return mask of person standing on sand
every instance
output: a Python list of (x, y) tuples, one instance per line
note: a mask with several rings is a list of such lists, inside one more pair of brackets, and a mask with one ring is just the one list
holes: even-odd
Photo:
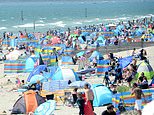
[(88, 84), (86, 84), (84, 85), (85, 93), (86, 103), (85, 101), (86, 105), (88, 101), (90, 101), (92, 108), (93, 112), (94, 111), (93, 102), (94, 98), (94, 94), (92, 90), (90, 89)]
[(144, 94), (140, 88), (138, 88), (136, 83), (134, 83), (133, 86), (131, 94), (132, 96), (134, 93), (135, 97), (135, 100), (136, 98), (135, 103), (135, 107), (134, 107), (136, 111), (137, 109), (138, 114), (141, 115), (142, 115), (141, 109), (143, 108), (141, 108), (142, 104), (142, 95), (144, 98), (145, 102), (146, 102)]
[(82, 94), (83, 93), (79, 92), (77, 98), (78, 96), (77, 103), (79, 107), (79, 115), (84, 115), (84, 105), (85, 101), (82, 97)]

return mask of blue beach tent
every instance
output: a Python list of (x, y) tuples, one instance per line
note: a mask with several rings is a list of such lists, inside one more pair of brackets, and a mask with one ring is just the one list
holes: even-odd
[(81, 36), (85, 36), (85, 37), (90, 35), (90, 33), (88, 32), (82, 32)]
[(99, 46), (105, 46), (106, 39), (102, 36), (99, 36), (97, 40), (96, 40), (94, 44), (97, 44), (98, 42)]
[(101, 53), (97, 51), (94, 51), (90, 57), (89, 60), (91, 61), (96, 57), (98, 59), (103, 59), (103, 57)]
[(45, 65), (40, 65), (36, 67), (30, 74), (27, 79), (27, 82), (30, 82), (30, 80), (32, 77), (33, 76), (38, 74), (42, 71), (47, 71), (47, 66)]
[(112, 92), (105, 86), (101, 84), (96, 84), (92, 85), (92, 88), (94, 95), (93, 105), (96, 107), (97, 107), (107, 104), (112, 103)]
[(26, 71), (27, 72), (31, 72), (34, 68), (34, 66), (37, 61), (37, 57), (29, 57), (26, 61), (25, 67)]
[(132, 62), (133, 56), (127, 56), (129, 57), (122, 58), (121, 57), (118, 61), (121, 67), (124, 68), (126, 67)]
[(80, 37), (82, 36), (78, 37), (79, 42), (82, 44), (84, 44), (84, 41), (82, 37)]
[(40, 75), (33, 75), (35, 76), (31, 76), (33, 77), (31, 78), (29, 83), (32, 84), (34, 84), (38, 82), (36, 81), (44, 82), (48, 81), (47, 80), (44, 76)]
[(154, 78), (153, 78), (149, 86), (153, 86), (154, 84)]

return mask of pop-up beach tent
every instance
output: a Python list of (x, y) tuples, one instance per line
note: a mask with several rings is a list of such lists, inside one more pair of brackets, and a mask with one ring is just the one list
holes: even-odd
[(72, 81), (70, 82), (79, 81), (79, 78), (75, 72), (71, 69), (63, 68), (59, 67), (55, 73), (52, 77), (52, 80), (61, 80), (70, 81), (68, 80)]
[(34, 68), (35, 64), (37, 61), (37, 57), (29, 57), (26, 61), (25, 67), (26, 71), (27, 72), (31, 72)]
[(121, 67), (124, 68), (128, 66), (132, 61), (133, 60), (133, 56), (130, 56), (126, 57), (118, 59), (118, 61)]
[(146, 79), (150, 79), (154, 76), (154, 72), (150, 64), (149, 64), (145, 62), (141, 62), (138, 67), (137, 72), (138, 78), (140, 76), (142, 72), (143, 72), (146, 77), (148, 78)]
[(93, 51), (93, 52), (90, 57), (89, 60), (91, 61), (95, 58), (99, 59), (103, 59), (103, 55), (101, 53), (97, 51)]
[(105, 46), (106, 39), (102, 36), (99, 36), (95, 42), (96, 45), (98, 42), (99, 46)]
[(40, 65), (36, 67), (30, 74), (27, 79), (27, 82), (30, 82), (30, 80), (32, 77), (33, 76), (38, 74), (42, 71), (47, 71), (47, 66), (45, 65)]
[(11, 114), (25, 114), (30, 112), (34, 112), (37, 107), (41, 104), (45, 102), (45, 99), (35, 92), (31, 90), (30, 90), (26, 92), (24, 92), (24, 96), (20, 97), (15, 103), (12, 110)]
[(112, 103), (112, 93), (107, 87), (102, 85), (103, 84), (96, 84), (92, 85), (92, 88), (94, 95), (93, 105), (97, 107), (99, 106), (103, 106), (101, 105)]

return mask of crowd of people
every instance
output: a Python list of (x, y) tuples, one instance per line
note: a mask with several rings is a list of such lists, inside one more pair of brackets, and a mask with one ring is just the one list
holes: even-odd
[[(77, 50), (80, 50), (81, 48), (81, 42), (86, 44), (88, 46), (87, 47), (95, 44), (95, 46), (100, 46), (101, 42), (100, 44), (98, 40), (97, 42), (98, 37), (103, 35), (106, 40), (105, 45), (117, 45), (121, 43), (122, 42), (126, 42), (130, 41), (128, 39), (132, 38), (131, 42), (132, 41), (135, 41), (135, 38), (142, 38), (139, 40), (146, 41), (152, 41), (153, 36), (154, 32), (154, 28), (153, 17), (147, 18), (148, 17), (144, 17), (146, 18), (129, 21), (126, 23), (125, 23), (122, 21), (116, 24), (106, 24), (92, 25), (80, 27), (75, 27), (74, 29), (70, 29), (70, 28), (64, 30), (60, 29), (56, 30), (50, 30), (45, 33), (37, 32), (39, 33), (27, 33), (26, 29), (25, 32), (19, 31), (18, 35), (15, 34), (11, 32), (4, 32), (2, 37), (0, 40), (0, 44), (2, 45), (4, 40), (11, 39), (12, 39), (13, 36), (13, 39), (23, 38), (27, 38), (30, 40), (34, 40), (32, 39), (39, 40), (39, 41), (41, 45), (44, 44), (54, 44), (52, 40), (49, 38), (45, 39), (41, 39), (41, 38), (45, 38), (47, 36), (56, 37), (58, 42), (56, 43), (65, 44), (67, 48), (68, 47), (71, 47)], [(25, 43), (21, 44), (19, 42), (17, 46), (19, 50), (20, 49), (23, 49), (27, 47), (27, 44)], [(103, 34), (103, 32), (110, 33), (107, 35), (108, 34)], [(80, 37), (81, 35), (81, 39)]]
[[(51, 36), (56, 37), (58, 45), (59, 44), (64, 44), (68, 48), (72, 48), (75, 50), (80, 50), (81, 48), (81, 42), (83, 41), (85, 45), (84, 50), (89, 48), (87, 47), (93, 45), (97, 47), (101, 46), (99, 42), (100, 41), (96, 42), (99, 37), (103, 35), (103, 36), (106, 40), (105, 45), (117, 45), (123, 42), (128, 42), (128, 39), (132, 38), (132, 41), (136, 39), (135, 37), (141, 37), (141, 41), (151, 41), (154, 36), (154, 26), (153, 17), (149, 18), (145, 18), (138, 20), (129, 21), (125, 24), (124, 22), (121, 22), (116, 25), (109, 26), (103, 24), (97, 25), (92, 25), (81, 27), (76, 27), (76, 28), (72, 30), (69, 27), (66, 31), (56, 30), (50, 30), (45, 34), (43, 34), (39, 32), (39, 36), (40, 37), (36, 38), (35, 33), (29, 34), (25, 31), (25, 33), (20, 31), (19, 33), (19, 37), (23, 38), (25, 37), (31, 40), (33, 39), (37, 39), (39, 43), (39, 45), (54, 45), (52, 40), (48, 38), (45, 37), (47, 36)], [(110, 65), (110, 70), (106, 72), (105, 71), (104, 81), (106, 86), (109, 87), (113, 94), (117, 93), (116, 87), (120, 84), (127, 82), (129, 87), (131, 87), (131, 83), (133, 79), (134, 79), (137, 72), (137, 59), (143, 60), (147, 62), (148, 62), (147, 58), (146, 57), (147, 53), (146, 50), (142, 49), (139, 53), (137, 53), (135, 48), (134, 48), (132, 53), (133, 59), (132, 63), (126, 68), (123, 69), (118, 62), (119, 57), (114, 57), (113, 53), (109, 53), (108, 58), (109, 56), (110, 63), (107, 64)], [(87, 83), (84, 87), (84, 97), (81, 92), (77, 92), (77, 89), (74, 90), (73, 95), (73, 104), (77, 103), (79, 107), (79, 115), (84, 115), (84, 106), (90, 103), (92, 108), (92, 111), (94, 111), (93, 104), (94, 96), (93, 92), (89, 87)], [(138, 77), (137, 85), (135, 83), (133, 86), (132, 94), (135, 94), (136, 100), (135, 105), (136, 103), (135, 107), (138, 111), (140, 115), (141, 114), (140, 101), (142, 95), (144, 96), (140, 88), (137, 89), (137, 86), (138, 86), (143, 89), (148, 88), (148, 81), (143, 72), (139, 78)], [(79, 63), (80, 69), (85, 69), (89, 67), (97, 67), (97, 58), (93, 58), (92, 63), (89, 63), (88, 60), (87, 55), (83, 54), (85, 55), (79, 56), (80, 57), (74, 56), (72, 57), (74, 65)], [(35, 55), (34, 48), (36, 47), (32, 46), (28, 46), (28, 43), (22, 43), (24, 44), (19, 44), (14, 48), (17, 50), (25, 50), (24, 54), (20, 56), (29, 54), (31, 55)], [(106, 110), (101, 114), (104, 115), (113, 115), (117, 114), (113, 111), (113, 105), (109, 105)], [(18, 77), (16, 80), (16, 87), (11, 90), (16, 90), (19, 88), (23, 88), (25, 84), (24, 80), (20, 81)], [(0, 44), (3, 45), (3, 40), (11, 39), (9, 37), (13, 36), (13, 32), (9, 33), (4, 32), (2, 37), (4, 38), (0, 39)], [(41, 90), (41, 85), (40, 81), (36, 81), (38, 82), (34, 84), (28, 88), (39, 91)], [(0, 52), (1, 56), (0, 60), (6, 60), (6, 54), (5, 56), (2, 49)], [(105, 35), (101, 32), (112, 32), (112, 35)], [(60, 55), (54, 49), (53, 53), (49, 54), (52, 55)], [(9, 54), (13, 50), (15, 50), (11, 48), (9, 50), (8, 48)], [(82, 35), (85, 31), (87, 35)], [(110, 78), (111, 78), (114, 77), (114, 78), (113, 82)], [(56, 58), (57, 64), (58, 62), (58, 58)], [(136, 32), (138, 31), (137, 30), (143, 30), (141, 31)], [(148, 37), (145, 35), (148, 34)], [(17, 37), (14, 39), (18, 39)], [(74, 35), (71, 34), (73, 33)]]

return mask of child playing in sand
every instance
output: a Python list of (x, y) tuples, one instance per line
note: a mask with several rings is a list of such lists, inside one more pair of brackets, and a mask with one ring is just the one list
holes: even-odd
[(17, 76), (15, 83), (16, 81), (16, 85), (18, 89), (19, 88), (21, 84), (20, 80)]
[(82, 97), (82, 93), (80, 92), (79, 91), (78, 96), (77, 103), (79, 107), (79, 115), (84, 115), (84, 107), (85, 101)]

